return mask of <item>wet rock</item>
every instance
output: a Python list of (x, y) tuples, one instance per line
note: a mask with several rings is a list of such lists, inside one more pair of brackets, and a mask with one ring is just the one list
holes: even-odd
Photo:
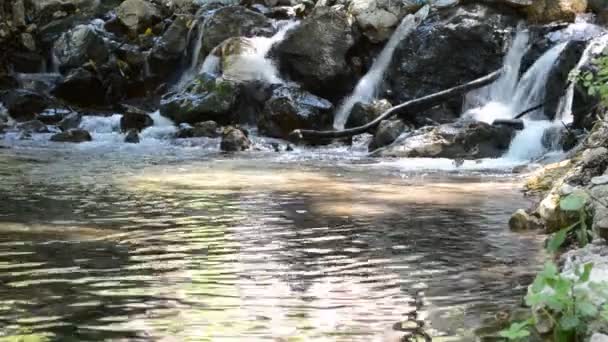
[(25, 4), (24, 0), (14, 0), (14, 1), (12, 5), (12, 15), (13, 25), (17, 27), (22, 27), (26, 26), (26, 17)]
[(543, 147), (549, 150), (561, 150), (568, 151), (575, 147), (578, 141), (577, 135), (572, 131), (562, 126), (555, 126), (547, 128), (543, 133), (541, 140)]
[(178, 132), (176, 136), (178, 138), (202, 138), (200, 137), (216, 138), (221, 136), (221, 131), (219, 126), (216, 122), (212, 121), (207, 121), (198, 123), (193, 126), (186, 124), (181, 124)]
[(98, 76), (84, 68), (78, 68), (71, 71), (66, 78), (55, 87), (52, 92), (53, 95), (66, 101), (81, 106), (94, 106), (103, 105), (106, 101), (106, 90)]
[(4, 74), (0, 74), (0, 91), (13, 89), (18, 87), (19, 85), (18, 81), (15, 77), (14, 75)]
[(496, 158), (502, 155), (508, 148), (516, 131), (510, 127), (504, 126), (497, 127), (482, 122), (470, 121), (462, 121), (452, 124), (447, 124), (434, 127), (425, 127), (413, 132), (394, 144), (379, 153), (383, 156), (410, 157), (434, 157), (456, 159), (467, 159)]
[(382, 147), (387, 146), (394, 142), (407, 128), (405, 124), (400, 120), (384, 120), (380, 122), (373, 139), (369, 146), (369, 150), (372, 151)]
[(27, 90), (12, 90), (3, 94), (0, 98), (7, 109), (10, 116), (17, 121), (26, 121), (34, 119), (36, 115), (45, 110), (49, 105), (49, 99), (35, 92)]
[(511, 127), (516, 130), (523, 130), (524, 128), (524, 123), (522, 120), (518, 119), (497, 119), (491, 124), (494, 126), (507, 126)]
[(546, 118), (553, 120), (558, 109), (560, 100), (565, 93), (566, 87), (569, 81), (570, 72), (575, 68), (579, 61), (586, 46), (586, 42), (583, 41), (571, 40), (566, 45), (551, 69), (545, 87), (545, 99), (543, 107), (544, 114)]
[(58, 124), (58, 127), (63, 131), (67, 131), (69, 130), (78, 128), (80, 124), (82, 121), (82, 116), (80, 113), (72, 112), (64, 117)]
[(31, 52), (33, 52), (37, 51), (36, 43), (34, 37), (29, 33), (25, 32), (21, 34), (21, 42), (22, 46)]
[(247, 150), (251, 144), (246, 134), (241, 129), (230, 126), (225, 128), (222, 134), (222, 139), (220, 145), (220, 150), (228, 152), (234, 152)]
[[(498, 11), (492, 7), (480, 4), (468, 4), (431, 13), (413, 33), (399, 43), (387, 72), (387, 86), (394, 94), (391, 102), (400, 103), (469, 82), (500, 68), (503, 60), (504, 32), (515, 25), (519, 16), (506, 10)], [(462, 98), (456, 98), (448, 103), (459, 111), (462, 104)]]
[(116, 15), (121, 22), (130, 32), (132, 34), (142, 33), (153, 26), (161, 20), (161, 14), (157, 7), (149, 1), (143, 0), (125, 0), (116, 10)]
[(524, 231), (540, 229), (542, 225), (539, 220), (535, 217), (530, 215), (523, 209), (519, 209), (512, 215), (509, 221), (509, 226), (511, 230), (516, 231)]
[(224, 124), (229, 124), (233, 119), (233, 115), (232, 110), (236, 103), (238, 96), (238, 89), (237, 85), (231, 82), (220, 79), (215, 79), (204, 76), (192, 82), (186, 91), (166, 95), (161, 101), (160, 111), (162, 115), (172, 120), (177, 124), (184, 123), (194, 124), (200, 122), (211, 120)]
[(608, 342), (608, 335), (598, 333), (594, 333), (591, 338), (590, 341), (591, 342)]
[(274, 46), (271, 53), (276, 59), (282, 74), (287, 75), (293, 80), (301, 84), (303, 88), (317, 95), (332, 99), (340, 98), (351, 90), (355, 81), (347, 61), (347, 55), (350, 49), (354, 46), (357, 39), (357, 35), (347, 14), (343, 11), (325, 7), (316, 8), (311, 15), (301, 22), (299, 26), (288, 32), (285, 39)]
[(135, 144), (140, 142), (139, 131), (136, 129), (132, 129), (128, 131), (125, 137), (125, 143), (133, 143)]
[(150, 116), (144, 113), (126, 112), (121, 118), (120, 122), (121, 132), (129, 132), (133, 130), (140, 132), (146, 128), (151, 126), (155, 123)]
[(352, 0), (348, 10), (350, 14), (354, 16), (359, 27), (367, 38), (374, 43), (378, 43), (387, 40), (391, 35), (398, 24), (404, 15), (415, 12), (422, 6), (422, 2), (412, 1), (369, 0)]
[(21, 123), (16, 127), (20, 130), (25, 131), (32, 133), (47, 133), (50, 131), (49, 130), (46, 124), (45, 124), (39, 120), (33, 120)]
[(108, 60), (109, 52), (107, 47), (104, 41), (95, 28), (90, 25), (79, 25), (64, 33), (54, 44), (53, 51), (59, 63), (59, 67), (63, 71), (79, 67), (88, 62), (92, 61), (99, 66)]
[(161, 79), (165, 79), (174, 72), (182, 57), (187, 45), (186, 39), (188, 32), (188, 28), (186, 18), (180, 17), (173, 21), (173, 22), (157, 42), (152, 50), (149, 63), (150, 71), (152, 73)]
[(354, 105), (350, 115), (345, 125), (346, 128), (350, 128), (355, 127), (362, 126), (372, 121), (392, 107), (391, 103), (384, 99), (380, 100), (376, 100), (371, 103), (365, 103), (359, 102)]
[(584, 13), (587, 8), (587, 0), (535, 0), (532, 5), (525, 8), (529, 21), (539, 23), (547, 23), (555, 21), (568, 21), (573, 22), (577, 14)]
[(92, 141), (92, 137), (88, 131), (80, 129), (71, 130), (55, 134), (50, 139), (51, 141), (56, 142), (63, 142), (78, 143)]
[(328, 101), (312, 94), (300, 88), (293, 86), (283, 86), (274, 90), (271, 98), (267, 101), (263, 111), (257, 123), (261, 133), (270, 137), (285, 138), (295, 129), (320, 129), (328, 127), (331, 123), (333, 105)]
[(206, 54), (225, 40), (232, 37), (242, 37), (269, 36), (273, 35), (275, 30), (270, 20), (263, 15), (241, 6), (228, 6), (217, 10), (205, 20), (202, 27), (203, 31), (202, 51)]

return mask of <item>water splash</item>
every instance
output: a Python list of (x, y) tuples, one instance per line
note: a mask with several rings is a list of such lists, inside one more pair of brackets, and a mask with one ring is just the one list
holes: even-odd
[[(206, 73), (217, 74), (222, 67), (223, 77), (231, 80), (240, 81), (261, 80), (270, 83), (285, 83), (280, 77), (277, 69), (272, 60), (268, 59), (267, 55), (271, 48), (277, 43), (283, 40), (288, 32), (300, 24), (296, 21), (284, 21), (277, 24), (279, 28), (276, 34), (271, 37), (262, 37), (244, 38), (240, 44), (246, 44), (240, 53), (232, 56), (220, 56), (214, 49), (206, 58), (200, 71), (202, 73)], [(222, 66), (222, 58), (227, 64)]]
[(385, 72), (391, 61), (394, 51), (399, 43), (416, 28), (417, 17), (424, 15), (428, 8), (423, 8), (415, 15), (410, 14), (405, 17), (394, 32), (386, 45), (367, 73), (357, 84), (352, 94), (343, 103), (336, 113), (334, 120), (334, 129), (343, 129), (350, 115), (351, 110), (357, 102), (371, 102), (377, 95), (378, 89)]

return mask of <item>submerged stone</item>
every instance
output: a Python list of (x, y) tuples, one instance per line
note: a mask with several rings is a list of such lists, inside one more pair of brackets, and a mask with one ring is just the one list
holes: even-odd
[(52, 136), (50, 140), (54, 142), (63, 142), (78, 143), (92, 141), (92, 137), (88, 131), (80, 129), (74, 129), (64, 132), (58, 133)]

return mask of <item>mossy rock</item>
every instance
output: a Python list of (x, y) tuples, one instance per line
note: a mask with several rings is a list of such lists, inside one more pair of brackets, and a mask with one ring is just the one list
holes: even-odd
[(525, 187), (526, 192), (531, 193), (544, 193), (552, 189), (567, 173), (571, 168), (573, 164), (571, 160), (565, 160), (561, 162), (550, 164), (533, 174), (526, 182)]

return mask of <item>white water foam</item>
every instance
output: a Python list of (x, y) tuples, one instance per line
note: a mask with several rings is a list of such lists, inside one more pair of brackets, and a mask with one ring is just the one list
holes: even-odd
[[(272, 60), (266, 57), (272, 46), (284, 39), (288, 31), (300, 24), (296, 21), (284, 21), (277, 24), (278, 30), (276, 34), (271, 37), (260, 37), (246, 38), (246, 43), (251, 45), (251, 49), (244, 49), (240, 54), (232, 56), (224, 57), (229, 61), (227, 66), (223, 71), (223, 77), (231, 80), (242, 81), (261, 80), (266, 82), (276, 84), (285, 82), (280, 77), (277, 69)], [(220, 57), (212, 52), (206, 58), (200, 71), (202, 73), (218, 74), (222, 66)]]
[(372, 65), (369, 71), (360, 80), (357, 84), (353, 92), (342, 104), (336, 113), (334, 120), (334, 128), (339, 130), (344, 128), (352, 109), (357, 102), (370, 102), (377, 96), (378, 88), (391, 61), (394, 51), (399, 43), (408, 35), (412, 32), (416, 25), (417, 15), (424, 15), (423, 11), (428, 11), (428, 8), (424, 8), (416, 15), (406, 15), (393, 33), (388, 42)]

